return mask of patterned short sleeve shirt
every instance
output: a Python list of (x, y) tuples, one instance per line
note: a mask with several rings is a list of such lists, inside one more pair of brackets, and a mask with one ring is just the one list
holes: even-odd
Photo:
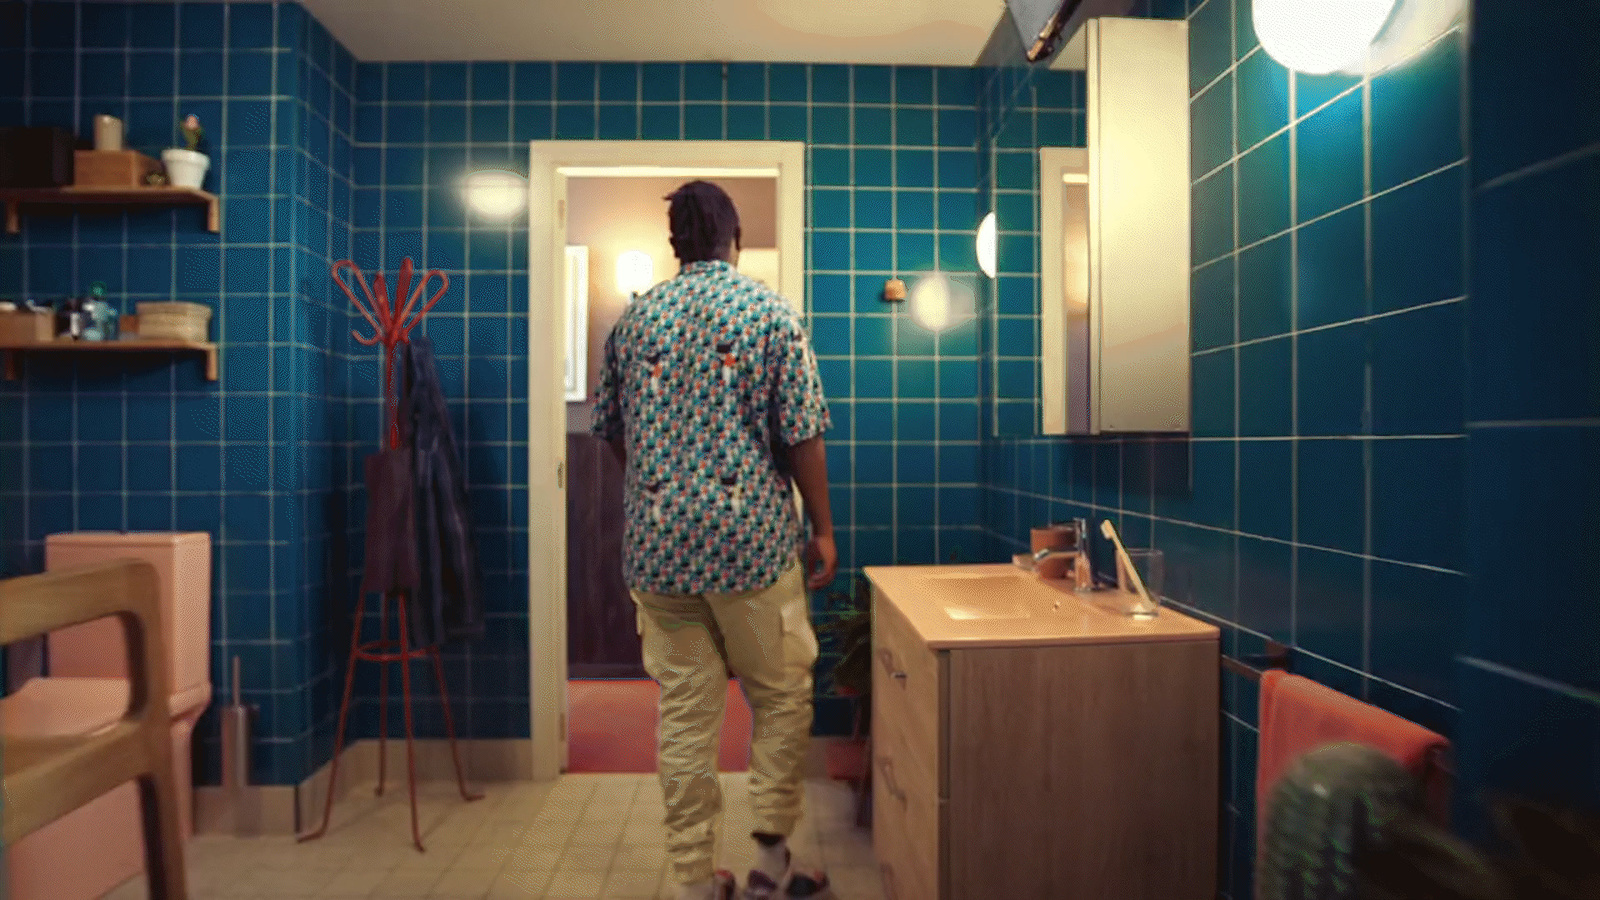
[(593, 433), (605, 440), (624, 438), (626, 449), (624, 568), (629, 588), (652, 593), (685, 594), (758, 590), (772, 585), (793, 563), (804, 538), (783, 450), (822, 433), (831, 425), (813, 352), (798, 315), (779, 295), (720, 260), (687, 263), (676, 277), (657, 286), (631, 303), (609, 337), (594, 403)]

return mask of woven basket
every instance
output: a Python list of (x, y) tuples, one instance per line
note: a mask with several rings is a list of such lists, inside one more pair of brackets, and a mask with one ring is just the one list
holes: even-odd
[(202, 304), (183, 302), (142, 302), (137, 304), (138, 332), (142, 338), (202, 342), (207, 340), (208, 325), (212, 312), (210, 308)]

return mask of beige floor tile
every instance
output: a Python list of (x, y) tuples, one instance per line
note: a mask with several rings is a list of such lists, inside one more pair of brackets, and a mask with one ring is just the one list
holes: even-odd
[(272, 866), (257, 868), (248, 873), (230, 889), (230, 893), (248, 897), (277, 898), (311, 898), (322, 894), (325, 887), (338, 873), (334, 870)]
[(564, 864), (554, 872), (550, 883), (546, 890), (547, 896), (596, 898), (600, 896), (605, 878), (605, 870), (601, 869)]
[(625, 826), (622, 836), (622, 843), (626, 845), (665, 845), (665, 832), (663, 824), (658, 820), (653, 822), (643, 823), (637, 823), (631, 822)]
[(862, 841), (853, 840), (849, 841), (826, 839), (820, 843), (822, 861), (830, 868), (858, 866), (875, 867), (877, 863), (870, 844), (870, 840)]
[(590, 846), (573, 845), (566, 850), (558, 864), (558, 868), (571, 868), (597, 871), (603, 873), (610, 869), (619, 848), (614, 845)]
[(612, 867), (619, 869), (635, 870), (652, 869), (659, 870), (665, 866), (665, 848), (660, 845), (637, 845), (623, 844), (618, 849), (616, 857), (612, 860)]
[(499, 843), (495, 844), (475, 844), (464, 849), (451, 865), (450, 869), (488, 869), (497, 871), (505, 866), (516, 846), (511, 843)]
[(829, 879), (839, 900), (883, 900), (885, 895), (880, 874), (876, 867), (859, 867), (854, 866), (829, 869)]
[(572, 835), (576, 828), (576, 821), (568, 822), (536, 822), (522, 831), (518, 846), (562, 847), (570, 843)]
[(542, 897), (553, 876), (554, 869), (533, 870), (525, 871), (508, 869), (500, 874), (490, 887), (487, 893), (488, 900), (507, 900), (524, 897)]
[[(193, 900), (400, 898), (439, 900), (512, 900), (651, 896), (630, 893), (664, 872), (664, 808), (658, 779), (652, 775), (568, 775), (554, 782), (485, 786), (486, 800), (464, 805), (451, 782), (419, 785), (419, 807), (426, 853), (419, 853), (411, 846), (410, 817), (403, 781), (392, 781), (385, 798), (372, 797), (370, 784), (336, 803), (332, 828), (323, 839), (301, 845), (286, 837), (240, 838), (223, 835), (201, 835), (190, 843), (188, 856)], [(853, 800), (847, 786), (816, 780), (807, 783), (807, 814), (790, 837), (798, 861), (807, 866), (827, 865), (841, 900), (879, 900), (883, 896), (868, 830), (854, 827)], [(724, 813), (719, 829), (718, 863), (743, 877), (754, 854), (746, 774), (723, 774)], [(143, 882), (135, 879), (105, 900), (147, 900)]]
[(595, 823), (585, 822), (580, 824), (572, 831), (570, 842), (573, 846), (615, 845), (621, 841), (624, 831), (623, 823)]
[(524, 846), (516, 849), (508, 857), (503, 869), (521, 871), (537, 870), (552, 871), (559, 864), (565, 848), (551, 847)]
[(406, 873), (431, 873), (438, 875), (453, 865), (463, 852), (463, 848), (457, 847), (431, 846), (421, 853), (414, 852), (401, 858), (392, 865), (392, 871)]
[(337, 874), (321, 889), (321, 896), (326, 898), (350, 896), (368, 896), (389, 877), (391, 871), (387, 870), (354, 868)]
[(435, 898), (480, 897), (487, 893), (500, 876), (500, 871), (492, 869), (451, 869), (432, 887), (429, 896)]
[(608, 900), (649, 900), (655, 896), (662, 883), (662, 873), (658, 871), (639, 871), (613, 870), (607, 877), (602, 896)]
[(426, 898), (433, 887), (442, 877), (440, 872), (419, 870), (395, 870), (379, 883), (370, 896), (384, 900), (411, 900), (411, 898)]

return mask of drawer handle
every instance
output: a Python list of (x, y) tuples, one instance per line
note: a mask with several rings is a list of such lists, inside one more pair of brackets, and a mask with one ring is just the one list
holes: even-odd
[(892, 797), (904, 804), (906, 800), (906, 794), (899, 789), (893, 775), (893, 762), (886, 756), (879, 759), (879, 767), (883, 774), (887, 790)]
[(880, 659), (891, 678), (904, 681), (907, 677), (907, 673), (897, 669), (893, 656), (887, 648), (882, 648), (879, 652)]
[(896, 882), (892, 866), (887, 863), (880, 863), (880, 868), (884, 890), (888, 900), (899, 900), (899, 896)]

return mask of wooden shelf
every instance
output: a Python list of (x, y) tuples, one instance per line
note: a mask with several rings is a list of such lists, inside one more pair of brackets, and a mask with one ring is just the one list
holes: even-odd
[(175, 340), (129, 338), (105, 341), (60, 340), (35, 342), (0, 343), (0, 353), (4, 354), (4, 373), (6, 380), (15, 380), (17, 376), (17, 355), (26, 353), (49, 352), (104, 353), (199, 353), (204, 355), (205, 375), (207, 381), (218, 381), (218, 348), (216, 343)]
[(22, 206), (205, 206), (207, 213), (207, 230), (213, 233), (220, 231), (219, 198), (215, 195), (199, 189), (168, 187), (136, 187), (118, 188), (70, 186), (50, 189), (0, 189), (0, 200), (5, 201), (6, 233), (15, 234), (20, 233), (20, 211)]

